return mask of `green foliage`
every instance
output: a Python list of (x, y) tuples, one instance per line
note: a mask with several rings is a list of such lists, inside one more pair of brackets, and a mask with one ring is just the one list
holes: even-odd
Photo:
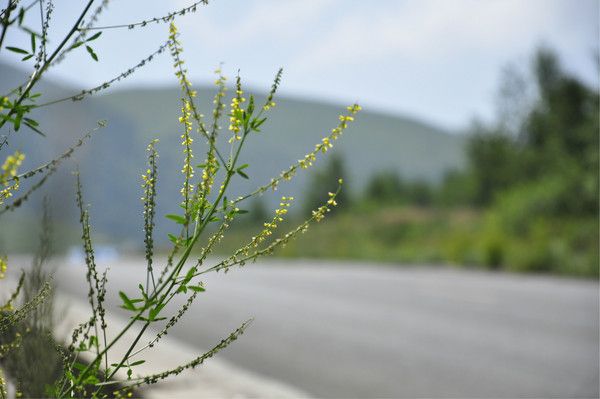
[[(309, 228), (313, 222), (318, 222), (337, 205), (342, 180), (338, 179), (337, 188), (320, 206), (313, 210), (310, 217), (296, 227), (274, 239), (269, 239), (284, 220), (294, 198), (284, 196), (273, 217), (263, 223), (264, 229), (222, 262), (206, 267), (204, 263), (234, 219), (245, 212), (238, 205), (292, 179), (299, 168), (310, 168), (320, 154), (324, 154), (341, 135), (360, 109), (358, 105), (349, 106), (346, 114), (338, 116), (340, 123), (311, 152), (267, 183), (247, 194), (232, 200), (228, 199), (230, 185), (238, 178), (250, 179), (244, 170), (249, 166), (238, 162), (246, 140), (260, 132), (259, 128), (267, 119), (268, 113), (275, 105), (274, 96), (280, 82), (281, 70), (276, 76), (270, 93), (263, 106), (257, 106), (252, 95), (246, 104), (240, 76), (236, 80), (235, 93), (229, 108), (229, 156), (224, 156), (217, 144), (224, 133), (218, 129), (225, 105), (222, 101), (225, 89), (225, 78), (219, 69), (217, 83), (218, 91), (215, 97), (212, 124), (208, 126), (196, 108), (196, 93), (191, 87), (181, 55), (182, 50), (174, 24), (170, 28), (170, 51), (182, 93), (180, 125), (183, 157), (180, 213), (166, 215), (180, 232), (169, 234), (172, 246), (168, 259), (155, 280), (153, 258), (155, 193), (158, 182), (158, 154), (152, 141), (148, 148), (148, 167), (142, 177), (146, 258), (148, 262), (145, 284), (138, 284), (139, 292), (133, 293), (119, 292), (122, 303), (121, 307), (130, 313), (130, 322), (113, 338), (107, 340), (104, 304), (107, 275), (98, 273), (94, 255), (88, 211), (84, 203), (81, 182), (77, 179), (77, 203), (79, 207), (83, 243), (88, 271), (87, 277), (91, 312), (90, 320), (75, 331), (65, 357), (65, 373), (54, 386), (52, 393), (58, 397), (77, 396), (98, 396), (103, 386), (109, 385), (119, 369), (127, 369), (128, 381), (120, 390), (128, 390), (143, 384), (153, 384), (189, 368), (194, 368), (235, 340), (243, 333), (249, 322), (245, 322), (235, 331), (208, 352), (189, 363), (163, 372), (132, 379), (131, 367), (144, 361), (139, 356), (157, 344), (168, 331), (187, 311), (199, 294), (206, 290), (200, 276), (210, 272), (226, 271), (235, 266), (242, 266), (287, 244)], [(135, 326), (139, 332), (125, 353), (114, 355), (119, 361), (109, 365), (107, 358), (109, 350), (129, 330)], [(193, 132), (205, 141), (205, 161), (196, 167), (192, 163), (195, 146)], [(152, 325), (162, 329), (143, 348), (135, 349), (143, 334)], [(164, 311), (174, 298), (186, 296), (185, 304), (174, 314), (170, 315)], [(93, 359), (87, 366), (77, 367), (80, 352), (91, 352)], [(193, 265), (189, 265), (193, 250), (202, 239), (205, 243)], [(209, 236), (209, 226), (217, 226)]]
[(516, 184), (523, 175), (517, 172), (521, 169), (517, 157), (517, 147), (512, 138), (501, 132), (477, 132), (469, 141), (467, 151), (470, 164), (470, 171), (473, 175), (473, 180), (475, 183), (473, 202), (478, 205), (488, 205), (494, 200), (496, 195), (511, 185)]
[(365, 197), (367, 200), (387, 203), (399, 202), (404, 192), (405, 186), (398, 173), (392, 170), (387, 170), (375, 174), (370, 180), (365, 190)]
[(529, 81), (512, 73), (509, 83), (513, 86), (503, 88), (502, 107), (496, 124), (473, 126), (467, 145), (468, 166), (464, 169), (449, 172), (439, 185), (425, 184), (417, 180), (406, 181), (393, 171), (380, 172), (372, 177), (360, 202), (352, 209), (281, 252), (285, 256), (329, 257), (423, 263), (433, 262), (450, 263), (525, 272), (540, 272), (598, 277), (598, 192), (599, 170), (598, 162), (599, 100), (598, 92), (561, 69), (559, 59), (551, 52), (543, 48), (533, 58), (533, 79), (537, 95), (534, 99), (525, 98), (523, 86)]

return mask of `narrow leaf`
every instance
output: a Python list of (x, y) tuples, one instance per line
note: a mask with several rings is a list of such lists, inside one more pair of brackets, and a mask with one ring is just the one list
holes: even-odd
[(23, 54), (29, 54), (29, 52), (20, 48), (17, 47), (7, 46), (6, 49), (13, 52)]
[(97, 55), (91, 47), (86, 45), (86, 49), (87, 51), (90, 55), (95, 61), (98, 61), (98, 57)]
[(175, 214), (168, 214), (164, 216), (169, 219), (174, 221), (179, 224), (185, 224), (186, 222), (186, 221), (185, 217)]
[(86, 42), (90, 42), (96, 40), (102, 33), (103, 32), (99, 32), (95, 34), (86, 40)]
[(123, 291), (119, 291), (119, 295), (125, 304), (122, 307), (126, 309), (135, 311), (136, 309), (134, 304), (127, 296)]

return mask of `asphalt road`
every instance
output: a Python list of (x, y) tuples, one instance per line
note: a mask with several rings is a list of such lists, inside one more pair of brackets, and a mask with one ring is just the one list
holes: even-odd
[[(536, 276), (521, 276), (437, 268), (385, 267), (366, 264), (345, 265), (337, 263), (272, 261), (205, 278), (206, 290), (171, 334), (200, 348), (208, 348), (250, 316), (256, 318), (248, 332), (220, 355), (238, 365), (297, 387), (317, 397), (599, 397), (599, 287), (597, 282)], [(111, 290), (133, 289), (145, 276), (142, 261), (121, 261), (111, 266), (109, 284)], [(60, 268), (56, 280), (64, 290), (84, 297), (86, 291), (82, 268), (71, 265)]]

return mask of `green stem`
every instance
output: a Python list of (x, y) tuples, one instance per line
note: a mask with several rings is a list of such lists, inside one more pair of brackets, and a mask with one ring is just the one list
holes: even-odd
[[(48, 59), (46, 59), (44, 63), (40, 68), (35, 70), (26, 85), (24, 90), (17, 100), (14, 102), (5, 119), (0, 120), (0, 128), (2, 128), (8, 119), (15, 114), (16, 110), (27, 97), (34, 85), (38, 82), (42, 75), (58, 54), (59, 54), (70, 38), (77, 30), (77, 28), (89, 10), (94, 1), (95, 0), (89, 0), (86, 6), (71, 29)], [(6, 139), (2, 142), (0, 142), (0, 149), (7, 143)]]
[[(211, 208), (201, 224), (197, 224), (191, 241), (186, 248), (175, 268), (171, 272), (169, 276), (158, 289), (153, 292), (147, 303), (131, 320), (121, 331), (95, 358), (79, 375), (74, 384), (63, 394), (68, 395), (72, 390), (86, 378), (93, 365), (97, 363), (108, 350), (125, 334), (150, 306), (149, 304), (155, 300), (163, 290), (167, 290), (162, 296), (161, 302), (165, 300), (173, 288), (177, 283), (176, 278), (191, 253), (192, 249), (206, 227), (209, 221), (214, 214), (227, 189), (233, 175), (233, 172), (249, 130), (245, 130), (242, 139), (236, 151), (223, 184), (223, 188), (214, 202)], [(126, 354), (122, 359), (117, 369), (124, 363), (150, 323), (148, 320), (138, 334)]]
[(2, 45), (6, 35), (6, 33), (10, 24), (10, 15), (13, 9), (13, 6), (16, 6), (17, 1), (13, 0), (9, 0), (5, 15), (2, 22), (2, 31), (0, 35), (0, 50), (1, 52)]

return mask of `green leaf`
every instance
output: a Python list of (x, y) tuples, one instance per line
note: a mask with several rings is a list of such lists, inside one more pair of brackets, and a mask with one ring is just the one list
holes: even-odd
[(31, 33), (30, 36), (31, 48), (31, 52), (34, 53), (35, 53), (36, 47), (36, 38), (35, 34)]
[(25, 61), (33, 57), (33, 54), (30, 54), (26, 56), (21, 59), (21, 61)]
[(22, 6), (19, 10), (18, 20), (18, 24), (19, 26), (22, 25), (23, 20), (25, 15), (25, 11), (23, 7)]
[(156, 319), (156, 317), (164, 307), (166, 304), (167, 303), (163, 303), (158, 305), (149, 311), (149, 320), (152, 321)]
[(95, 34), (86, 40), (86, 42), (90, 42), (96, 40), (102, 33), (103, 32), (99, 32)]
[(259, 130), (258, 128), (268, 119), (265, 117), (261, 119), (260, 120), (256, 119), (253, 120), (251, 124), (251, 128), (256, 131), (260, 131)]
[(237, 173), (242, 177), (245, 179), (249, 179), (249, 176), (244, 172), (240, 170), (237, 170)]
[(31, 126), (35, 126), (35, 127), (39, 126), (39, 123), (36, 121), (32, 119), (28, 118), (24, 118), (25, 123), (26, 123)]
[(81, 371), (85, 370), (87, 366), (86, 365), (81, 363), (75, 362), (72, 367), (78, 370), (82, 370)]
[(18, 131), (20, 127), (23, 115), (23, 113), (21, 112), (19, 112), (16, 117), (13, 125), (16, 132), (17, 131)]
[(139, 284), (138, 287), (140, 289), (143, 299), (143, 300), (147, 302), (148, 301), (148, 297), (145, 291), (143, 286), (141, 285), (143, 284)]
[(70, 49), (74, 49), (79, 47), (80, 46), (84, 44), (84, 42), (82, 41), (78, 41), (74, 43), (70, 48)]
[(189, 285), (191, 286), (187, 286), (187, 288), (193, 291), (198, 292), (204, 292), (205, 290), (205, 288), (201, 286), (193, 286)]
[[(137, 319), (138, 320), (149, 322), (156, 322), (164, 320), (166, 320), (166, 317), (160, 317), (153, 319), (151, 319), (139, 316)], [(132, 317), (133, 319), (133, 316)]]
[(95, 61), (98, 61), (98, 57), (97, 55), (91, 47), (86, 45), (86, 49), (87, 51), (90, 55)]
[(187, 284), (193, 277), (196, 272), (196, 268), (194, 267), (193, 267), (189, 269), (182, 283), (183, 284)]
[(6, 49), (13, 52), (23, 54), (29, 54), (29, 52), (20, 48), (17, 47), (7, 46)]
[(176, 245), (180, 244), (179, 243), (178, 237), (170, 233), (168, 233), (168, 237), (171, 242)]
[(90, 375), (84, 379), (83, 384), (89, 385), (93, 385), (99, 382), (98, 378), (97, 377), (93, 375)]
[(145, 360), (139, 360), (129, 364), (129, 367), (131, 367), (139, 365), (145, 363)]
[(245, 164), (237, 168), (237, 171), (242, 170), (250, 166), (248, 165), (250, 164)]
[(236, 211), (235, 212), (235, 213), (240, 214), (245, 214), (249, 213), (249, 211), (241, 209), (240, 209)]
[(125, 309), (135, 311), (136, 309), (135, 305), (134, 304), (131, 299), (128, 298), (126, 294), (122, 291), (119, 291), (119, 295), (123, 301), (124, 303), (121, 307)]
[(249, 99), (249, 103), (247, 109), (247, 118), (249, 119), (254, 111), (254, 96), (252, 95), (250, 95)]
[(168, 214), (164, 216), (169, 219), (174, 221), (179, 224), (183, 224), (183, 226), (187, 222), (185, 217), (175, 214)]
[[(24, 118), (24, 122), (27, 127), (28, 127), (36, 133), (44, 137), (46, 137), (45, 133), (44, 133), (35, 126), (37, 125), (32, 124), (29, 119), (30, 118)], [(34, 120), (33, 122), (35, 122)]]

